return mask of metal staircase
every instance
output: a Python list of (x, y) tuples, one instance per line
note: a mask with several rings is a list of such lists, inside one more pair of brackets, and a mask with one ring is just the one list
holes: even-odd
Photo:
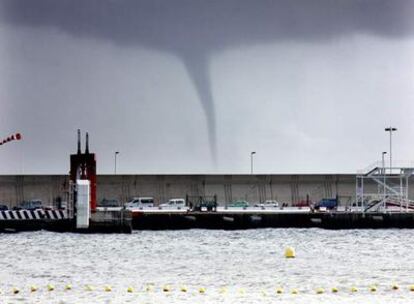
[(366, 173), (360, 172), (356, 177), (356, 205), (361, 207), (362, 212), (414, 212), (414, 201), (408, 197), (409, 191), (409, 178), (414, 174), (414, 168), (408, 167), (396, 167), (388, 168), (379, 166), (377, 164), (366, 170)]

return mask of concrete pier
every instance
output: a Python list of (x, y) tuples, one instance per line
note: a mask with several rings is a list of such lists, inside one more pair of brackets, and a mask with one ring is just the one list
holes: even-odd
[(308, 212), (252, 212), (216, 212), (160, 213), (147, 213), (143, 212), (134, 214), (133, 221), (133, 228), (141, 230), (184, 229), (200, 228), (201, 229), (225, 229), (229, 230), (238, 229), (267, 228), (313, 228), (336, 229), (362, 229), (395, 228), (414, 228), (414, 212), (402, 213), (373, 213), (351, 212), (320, 212), (316, 213)]
[[(0, 211), (0, 232), (10, 232), (29, 231), (46, 230), (60, 232), (96, 233), (132, 233), (132, 213), (127, 210), (119, 210), (115, 211), (101, 210), (91, 214), (88, 228), (84, 229), (77, 229), (76, 227), (75, 218), (68, 217), (66, 211), (58, 210), (45, 210), (40, 209), (36, 210), (2, 211)], [(58, 216), (50, 216), (54, 214), (58, 214)]]
[[(97, 175), (97, 200), (98, 204), (104, 199), (115, 199), (122, 203), (124, 203), (133, 197), (146, 196), (153, 197), (156, 205), (167, 201), (172, 198), (183, 198), (187, 196), (208, 196), (217, 195), (217, 200), (219, 205), (238, 200), (245, 200), (251, 203), (261, 202), (271, 199), (291, 205), (308, 198), (313, 201), (318, 201), (323, 198), (334, 198), (338, 196), (342, 205), (350, 204), (355, 198), (355, 184), (356, 176), (352, 174), (305, 174), (299, 175), (288, 174), (284, 175)], [(41, 199), (46, 206), (53, 206), (59, 198), (65, 200), (68, 191), (69, 177), (65, 175), (2, 175), (0, 179), (0, 202), (6, 204), (11, 208), (18, 205), (22, 202), (33, 199)], [(375, 185), (367, 183), (365, 188), (375, 190)], [(409, 197), (414, 197), (414, 187), (410, 187)]]

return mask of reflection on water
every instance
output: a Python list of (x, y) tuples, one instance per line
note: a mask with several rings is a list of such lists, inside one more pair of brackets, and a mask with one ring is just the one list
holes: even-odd
[[(36, 232), (0, 235), (0, 252), (2, 259), (0, 270), (1, 302), (14, 303), (268, 303), (276, 301), (283, 303), (399, 303), (414, 301), (414, 293), (407, 288), (414, 283), (413, 241), (414, 230), (352, 230), (334, 231), (315, 229), (260, 229), (240, 231), (194, 230), (172, 231), (137, 231), (130, 235), (100, 235), (62, 234), (47, 232)], [(283, 255), (285, 246), (293, 246), (296, 250), (296, 259), (285, 259)], [(392, 283), (397, 283), (401, 288), (397, 291), (391, 290)], [(40, 290), (30, 293), (30, 285), (37, 285)], [(46, 288), (47, 284), (53, 284), (56, 290), (48, 292)], [(368, 291), (371, 285), (378, 286), (375, 294)], [(161, 291), (165, 285), (170, 285), (172, 290), (168, 292)], [(20, 292), (14, 295), (11, 291), (14, 286), (20, 288)], [(73, 290), (64, 291), (65, 284), (72, 284)], [(112, 286), (112, 292), (104, 292), (104, 285)], [(336, 294), (330, 293), (331, 287), (337, 287), (340, 291)], [(321, 295), (316, 294), (316, 288), (323, 288), (325, 293)], [(93, 291), (85, 291), (86, 284), (93, 286)], [(180, 292), (180, 286), (187, 286), (188, 292)], [(351, 286), (358, 287), (358, 292), (350, 293)], [(298, 295), (290, 295), (291, 289), (298, 289)], [(276, 288), (283, 289), (283, 294), (276, 294)], [(199, 294), (199, 288), (205, 288), (205, 294)], [(132, 287), (134, 292), (128, 294), (127, 287)]]

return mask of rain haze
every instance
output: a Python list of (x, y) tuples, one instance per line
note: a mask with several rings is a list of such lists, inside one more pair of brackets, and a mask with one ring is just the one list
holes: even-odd
[(60, 0), (0, 0), (0, 123), (1, 137), (20, 131), (24, 140), (1, 145), (0, 174), (66, 174), (69, 170), (69, 154), (76, 152), (76, 130), (89, 131), (90, 149), (97, 154), (98, 174), (109, 174), (114, 172), (114, 153), (118, 150), (118, 172), (127, 174), (156, 173), (250, 173), (250, 152), (254, 151), (254, 173), (352, 173), (381, 158), (381, 151), (389, 151), (389, 137), (384, 128), (391, 125), (399, 129), (393, 136), (393, 159), (410, 160), (414, 158), (414, 1), (390, 0), (366, 1), (299, 0), (295, 1), (199, 0), (123, 0)]

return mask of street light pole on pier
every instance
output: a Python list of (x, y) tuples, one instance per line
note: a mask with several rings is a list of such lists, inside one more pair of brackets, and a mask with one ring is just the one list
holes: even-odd
[(390, 159), (390, 175), (392, 171), (392, 132), (397, 131), (397, 128), (391, 127), (392, 126), (385, 128), (386, 133), (387, 132), (390, 132), (390, 151), (389, 149), (390, 155), (389, 153)]

